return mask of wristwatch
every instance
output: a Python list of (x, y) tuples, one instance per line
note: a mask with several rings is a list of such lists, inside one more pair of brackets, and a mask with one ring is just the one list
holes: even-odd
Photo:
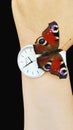
[(21, 71), (23, 73), (27, 76), (32, 78), (36, 78), (42, 76), (45, 72), (43, 69), (39, 68), (37, 62), (37, 58), (39, 55), (35, 53), (33, 45), (26, 45), (28, 46), (24, 46), (23, 49), (22, 47), (18, 54), (17, 61), (19, 68)]

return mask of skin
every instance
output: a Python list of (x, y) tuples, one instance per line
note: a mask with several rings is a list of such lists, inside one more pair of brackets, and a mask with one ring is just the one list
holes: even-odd
[[(65, 79), (60, 79), (56, 76), (52, 75), (49, 73), (45, 73), (44, 75), (39, 78), (35, 79), (29, 78), (22, 74), (22, 87), (24, 106), (24, 111), (25, 109), (24, 118), (24, 129), (27, 130), (73, 130), (73, 99), (72, 94), (70, 81), (69, 77), (69, 73), (68, 72), (68, 77)], [(31, 0), (33, 1), (27, 0), (12, 0), (12, 10), (15, 23), (20, 43), (21, 48), (29, 44), (33, 44), (36, 39), (40, 36), (42, 31), (47, 27), (48, 23), (54, 20), (59, 24), (60, 36), (60, 48), (72, 37), (73, 33), (72, 25), (73, 23), (73, 0), (60, 0), (62, 1), (54, 0)]]

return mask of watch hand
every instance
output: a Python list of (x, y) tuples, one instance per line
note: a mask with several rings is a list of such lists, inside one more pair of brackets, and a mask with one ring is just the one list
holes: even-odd
[(23, 67), (23, 68), (27, 66), (32, 63), (32, 61), (30, 62)]
[(31, 63), (32, 61), (30, 58), (30, 57), (27, 58), (30, 60)]
[(36, 62), (34, 61), (36, 60), (32, 61), (25, 65), (23, 68), (28, 66), (30, 64), (34, 62)]

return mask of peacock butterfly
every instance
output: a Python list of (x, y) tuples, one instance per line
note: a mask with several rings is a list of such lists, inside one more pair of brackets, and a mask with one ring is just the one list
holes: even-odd
[(35, 53), (37, 54), (41, 54), (40, 55), (37, 59), (38, 67), (43, 69), (44, 71), (49, 72), (55, 75), (59, 76), (59, 78), (66, 78), (67, 76), (67, 68), (62, 56), (61, 57), (60, 51), (61, 53), (62, 49), (58, 49), (59, 45), (59, 28), (57, 22), (54, 21), (48, 24), (50, 25), (42, 32), (42, 36), (41, 36), (36, 40), (34, 45), (33, 45)]

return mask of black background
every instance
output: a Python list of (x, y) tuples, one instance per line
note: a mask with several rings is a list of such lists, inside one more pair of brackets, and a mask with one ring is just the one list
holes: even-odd
[[(2, 113), (2, 117), (1, 121), (3, 118), (2, 130), (5, 125), (5, 129), (14, 130), (23, 130), (24, 121), (23, 112), (24, 114), (23, 107), (22, 89), (21, 76), (21, 74), (18, 68), (17, 63), (17, 56), (20, 49), (18, 36), (16, 30), (12, 14), (11, 5), (11, 0), (0, 0), (0, 47), (0, 58), (1, 72), (0, 70), (1, 78), (1, 86), (0, 86), (2, 89), (1, 95), (2, 103), (2, 109), (3, 111)], [(72, 91), (73, 93), (73, 81), (72, 76), (73, 78), (73, 45), (72, 48), (71, 46), (67, 52), (67, 62), (70, 75), (71, 85)]]
[[(1, 123), (0, 122), (0, 127), (2, 124), (2, 130), (6, 129), (7, 130), (23, 130), (23, 125), (24, 121), (23, 114), (24, 113), (23, 108), (22, 90), (21, 75), (21, 74), (18, 68), (17, 63), (17, 56), (20, 49), (19, 42), (15, 26), (14, 21), (12, 16), (11, 5), (11, 0), (0, 0), (0, 63), (1, 67), (2, 67), (0, 72), (1, 76), (1, 81), (0, 79), (1, 84), (0, 88), (2, 88), (1, 97), (2, 101), (2, 105), (0, 103), (0, 109), (2, 106), (2, 113), (1, 122), (2, 122), (3, 119), (3, 123)], [(3, 128), (4, 127), (6, 128)]]

